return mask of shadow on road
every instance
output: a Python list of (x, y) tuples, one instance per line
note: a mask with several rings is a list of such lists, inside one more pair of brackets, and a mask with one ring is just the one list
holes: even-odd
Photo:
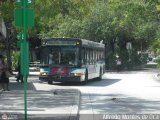
[[(100, 113), (106, 113), (107, 111), (107, 114), (158, 114), (160, 111), (159, 107), (160, 105), (160, 101), (158, 100), (152, 101), (154, 100), (143, 99), (135, 97), (131, 97), (121, 94), (105, 94), (107, 95), (101, 94), (97, 94), (93, 93), (92, 96), (90, 96), (91, 103), (95, 103), (93, 104), (92, 105), (92, 109), (97, 112)], [(87, 101), (89, 102), (81, 105), (81, 109), (90, 109), (91, 105), (90, 105), (90, 101)], [(88, 97), (87, 93), (86, 95), (83, 95), (82, 98), (84, 99)]]
[[(9, 84), (9, 89), (12, 90), (23, 90), (24, 88), (24, 84), (23, 83), (11, 82)], [(35, 85), (34, 87), (33, 83), (27, 83), (27, 90), (36, 90)]]
[(92, 86), (94, 86), (99, 87), (97, 86), (101, 87), (104, 86), (108, 86), (116, 83), (120, 81), (122, 79), (102, 79), (101, 81), (93, 80), (94, 81), (89, 81), (87, 85)]
[(85, 85), (80, 83), (75, 82), (71, 82), (61, 83), (57, 82), (53, 83), (53, 85), (62, 86), (98, 86), (96, 87), (100, 86), (98, 87), (108, 86), (116, 83), (120, 81), (122, 79), (104, 79), (100, 80), (96, 79), (92, 79), (88, 81)]
[[(61, 90), (51, 91), (40, 91), (28, 90), (27, 93), (27, 112), (30, 118), (34, 117), (36, 119), (28, 119), (31, 120), (67, 120), (71, 117), (77, 117), (73, 114), (71, 114), (72, 108), (73, 106), (78, 104), (79, 99), (80, 95), (80, 92), (76, 90), (72, 89), (73, 90), (65, 90), (59, 89)], [(1, 106), (0, 110), (0, 114), (4, 113), (6, 114), (7, 112), (11, 114), (11, 116), (14, 112), (16, 116), (17, 114), (19, 118), (14, 120), (24, 120), (20, 118), (23, 117), (24, 105), (24, 96), (23, 91), (17, 90), (13, 90), (11, 91), (3, 92), (3, 93), (0, 97), (0, 106)], [(55, 93), (56, 91), (56, 95)]]

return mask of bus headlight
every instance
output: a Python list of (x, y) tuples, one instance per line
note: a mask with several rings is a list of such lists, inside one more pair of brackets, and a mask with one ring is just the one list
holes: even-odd
[(74, 73), (74, 76), (81, 76), (85, 74), (82, 73)]
[(45, 72), (40, 72), (40, 75), (47, 75), (47, 73)]

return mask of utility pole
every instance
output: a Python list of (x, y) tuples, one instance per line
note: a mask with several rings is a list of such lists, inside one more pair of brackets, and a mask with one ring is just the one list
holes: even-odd
[(22, 72), (20, 72), (23, 77), (24, 81), (24, 113), (25, 117), (24, 115), (25, 120), (27, 120), (27, 78), (29, 74), (29, 50), (27, 38), (27, 27), (33, 27), (34, 23), (34, 16), (33, 9), (27, 8), (27, 5), (31, 4), (31, 0), (16, 0), (16, 3), (20, 6), (22, 7), (20, 8), (16, 8), (15, 11), (15, 26), (20, 27), (22, 28), (22, 32), (20, 32), (18, 36), (19, 40), (18, 42), (20, 43), (20, 67), (21, 65), (20, 70)]

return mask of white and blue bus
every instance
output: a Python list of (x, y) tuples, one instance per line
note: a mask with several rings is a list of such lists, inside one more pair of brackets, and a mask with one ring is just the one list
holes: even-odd
[(83, 39), (75, 38), (51, 38), (49, 39), (45, 39), (41, 47), (40, 69), (40, 73), (39, 80), (48, 82), (50, 84), (54, 83), (53, 82), (53, 81), (60, 82), (65, 82), (69, 81), (74, 82), (80, 82), (85, 83), (89, 80), (93, 79), (94, 78), (102, 79), (102, 76), (105, 71), (105, 62), (104, 58), (105, 54), (105, 45), (101, 43), (91, 41)]

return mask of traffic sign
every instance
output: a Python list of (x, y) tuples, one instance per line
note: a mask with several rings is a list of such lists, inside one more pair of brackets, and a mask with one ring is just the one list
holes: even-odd
[(33, 9), (29, 8), (18, 8), (14, 10), (16, 11), (14, 12), (15, 14), (14, 13), (15, 21), (15, 26), (22, 27), (23, 27), (24, 23), (24, 19), (23, 21), (24, 18), (23, 15), (24, 17), (24, 13), (23, 10), (25, 9), (26, 11), (26, 27), (33, 27), (34, 25), (34, 14)]
[(17, 35), (17, 39), (21, 41), (22, 40), (24, 39), (24, 36), (22, 32), (21, 32)]
[(31, 4), (32, 1), (31, 0), (16, 0), (16, 4), (21, 5), (23, 5), (23, 1), (24, 1), (25, 5)]

